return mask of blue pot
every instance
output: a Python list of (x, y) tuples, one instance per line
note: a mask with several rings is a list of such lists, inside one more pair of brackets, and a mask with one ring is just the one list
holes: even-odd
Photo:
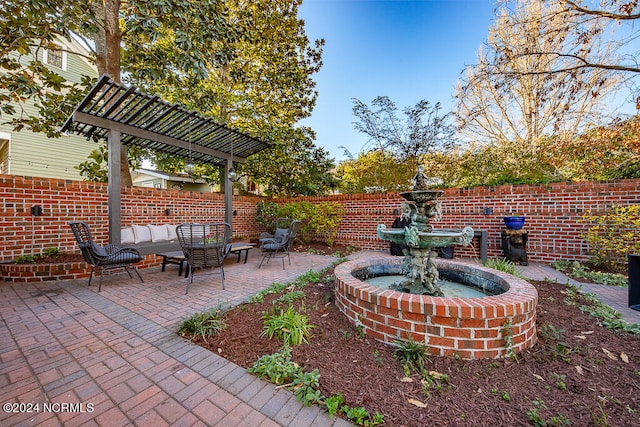
[(505, 225), (508, 229), (519, 230), (523, 228), (525, 221), (525, 217), (523, 216), (507, 216), (503, 218)]

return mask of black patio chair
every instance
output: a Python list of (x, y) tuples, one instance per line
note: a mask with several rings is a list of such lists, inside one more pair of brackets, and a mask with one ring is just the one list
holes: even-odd
[(186, 293), (188, 293), (189, 286), (193, 281), (194, 273), (194, 269), (199, 268), (219, 268), (221, 277), (222, 289), (225, 289), (224, 282), (224, 274), (223, 263), (230, 250), (231, 228), (229, 224), (225, 223), (212, 223), (210, 224), (182, 224), (177, 227), (176, 232), (187, 263), (187, 272), (186, 274), (189, 278), (187, 285)]
[(289, 260), (289, 264), (291, 263), (289, 251), (301, 226), (301, 221), (297, 220), (291, 220), (289, 227), (287, 230), (277, 228), (273, 237), (262, 237), (260, 240), (260, 248), (262, 252), (263, 258), (259, 266), (260, 269), (266, 258), (267, 264), (271, 258), (282, 258), (283, 268), (285, 270), (285, 264), (284, 260), (285, 256)]
[(144, 259), (137, 250), (132, 248), (109, 244), (103, 247), (93, 241), (89, 226), (83, 222), (69, 222), (69, 224), (81, 251), (85, 261), (92, 267), (88, 285), (90, 286), (95, 271), (100, 270), (99, 293), (101, 290), (102, 277), (105, 271), (119, 269), (124, 269), (128, 274), (132, 279), (131, 270), (135, 271), (141, 282), (144, 282), (135, 265)]

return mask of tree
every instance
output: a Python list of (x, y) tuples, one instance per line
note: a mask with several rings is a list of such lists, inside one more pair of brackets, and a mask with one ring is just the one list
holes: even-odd
[[(119, 82), (123, 72), (130, 73), (134, 70), (121, 61), (121, 49), (134, 51), (139, 40), (156, 40), (162, 36), (161, 32), (171, 27), (176, 37), (171, 44), (164, 46), (163, 53), (174, 61), (165, 69), (166, 62), (149, 60), (143, 67), (148, 74), (193, 75), (203, 77), (207, 74), (202, 65), (210, 54), (213, 43), (233, 33), (219, 16), (221, 2), (211, 0), (196, 2), (185, 0), (160, 0), (152, 2), (141, 0), (120, 1), (116, 0), (53, 0), (45, 2), (30, 0), (26, 1), (3, 1), (0, 13), (0, 66), (7, 71), (0, 78), (0, 113), (15, 114), (15, 110), (8, 102), (24, 103), (31, 98), (39, 109), (40, 115), (28, 117), (23, 114), (11, 120), (17, 130), (25, 127), (44, 132), (51, 137), (59, 136), (59, 127), (87, 90), (90, 82), (86, 79), (83, 86), (67, 84), (60, 75), (52, 71), (37, 60), (37, 51), (46, 48), (55, 49), (54, 41), (59, 37), (69, 39), (73, 34), (84, 39), (88, 48), (95, 46), (92, 59), (96, 62), (99, 74), (109, 74), (112, 79)], [(123, 146), (121, 168), (123, 184), (131, 184), (126, 150)]]
[[(547, 4), (540, 0), (518, 0), (512, 10), (505, 7), (499, 11), (494, 25), (490, 28), (487, 43), (478, 53), (478, 64), (468, 67), (456, 90), (457, 105), (456, 116), (461, 131), (470, 138), (488, 143), (517, 147), (513, 153), (523, 153), (533, 156), (541, 149), (544, 136), (557, 134), (576, 135), (590, 123), (601, 121), (602, 100), (610, 93), (619, 81), (615, 76), (605, 70), (584, 68), (553, 72), (556, 57), (553, 53), (574, 45), (583, 35), (565, 23), (563, 11), (558, 4)], [(601, 45), (596, 37), (597, 28), (588, 27), (586, 22), (583, 30), (591, 34), (590, 43), (581, 45), (579, 52), (590, 55), (595, 58), (606, 58), (610, 51)], [(529, 52), (545, 52), (548, 54), (530, 55)]]
[[(623, 0), (595, 1), (569, 0), (551, 0), (550, 3), (558, 3), (562, 8), (557, 11), (567, 26), (573, 27), (575, 32), (581, 36), (574, 39), (572, 44), (566, 45), (563, 50), (551, 51), (534, 50), (526, 54), (532, 56), (545, 55), (554, 57), (553, 72), (559, 73), (586, 68), (593, 68), (632, 74), (640, 73), (639, 59), (640, 51), (632, 44), (640, 34), (635, 22), (640, 19), (640, 9), (638, 0), (627, 1)], [(603, 57), (595, 57), (590, 50), (582, 48), (592, 43), (593, 39), (605, 33), (609, 30), (616, 33), (617, 27), (624, 27), (626, 34), (605, 42), (610, 48), (610, 55)]]
[[(127, 77), (138, 86), (143, 86), (166, 99), (183, 104), (220, 122), (229, 124), (274, 144), (274, 148), (251, 159), (237, 169), (251, 176), (253, 180), (267, 187), (268, 192), (280, 193), (288, 189), (301, 195), (308, 191), (314, 194), (332, 184), (333, 179), (328, 172), (333, 165), (326, 152), (313, 146), (314, 133), (309, 129), (294, 129), (298, 121), (310, 115), (317, 98), (313, 76), (321, 67), (323, 40), (316, 40), (312, 45), (305, 33), (303, 21), (297, 17), (301, 0), (232, 0), (227, 2), (221, 15), (226, 26), (234, 29), (236, 37), (214, 42), (208, 50), (214, 53), (202, 64), (206, 71), (206, 79), (194, 74), (170, 75), (149, 71), (142, 66), (152, 58), (159, 63), (172, 61), (164, 51), (164, 46), (171, 43), (177, 37), (169, 27), (162, 31), (163, 38), (137, 44), (136, 49), (125, 51), (124, 57), (136, 70)], [(292, 175), (272, 173), (288, 166), (297, 172)], [(172, 67), (171, 62), (163, 67)]]
[(399, 160), (414, 166), (409, 169), (414, 171), (420, 156), (436, 150), (445, 150), (450, 148), (455, 144), (454, 128), (449, 122), (449, 113), (443, 114), (440, 103), (432, 105), (426, 100), (419, 101), (415, 106), (407, 107), (402, 111), (405, 116), (404, 122), (397, 117), (397, 108), (394, 102), (385, 96), (375, 97), (371, 108), (359, 100), (354, 98), (353, 114), (360, 121), (354, 122), (355, 129), (368, 135), (375, 148), (388, 151), (397, 156)]
[(410, 186), (410, 180), (415, 173), (415, 168), (410, 168), (393, 153), (380, 149), (375, 149), (360, 153), (356, 157), (341, 162), (336, 169), (336, 175), (340, 180), (340, 190), (344, 193), (359, 193), (401, 191), (407, 190)]
[(265, 186), (267, 194), (277, 196), (313, 195), (322, 195), (337, 187), (337, 181), (330, 172), (334, 165), (328, 154), (324, 149), (316, 147), (313, 142), (315, 136), (310, 128), (305, 127), (297, 128), (280, 128), (274, 127), (272, 134), (275, 141), (286, 141), (286, 143), (277, 143), (270, 149), (248, 159), (246, 167), (261, 185)]

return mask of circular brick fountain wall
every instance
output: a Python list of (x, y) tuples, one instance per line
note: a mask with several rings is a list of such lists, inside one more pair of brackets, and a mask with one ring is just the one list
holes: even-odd
[(375, 287), (363, 282), (351, 274), (355, 271), (378, 265), (403, 263), (402, 257), (350, 261), (339, 265), (335, 268), (336, 282), (336, 304), (352, 323), (362, 327), (365, 334), (380, 341), (391, 344), (398, 340), (412, 339), (427, 346), (430, 354), (440, 356), (456, 355), (465, 359), (498, 358), (505, 357), (513, 351), (517, 353), (536, 344), (535, 312), (537, 304), (537, 291), (531, 284), (514, 276), (487, 268), (440, 259), (436, 261), (439, 270), (452, 270), (464, 276), (475, 277), (497, 283), (505, 292), (499, 295), (476, 298), (451, 298), (409, 294)]

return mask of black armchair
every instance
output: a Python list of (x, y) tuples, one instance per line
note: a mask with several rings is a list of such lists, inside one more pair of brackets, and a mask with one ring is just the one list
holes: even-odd
[(213, 223), (211, 224), (181, 224), (176, 229), (178, 238), (188, 265), (187, 270), (187, 274), (189, 278), (187, 285), (186, 293), (188, 294), (189, 284), (193, 282), (194, 268), (219, 268), (219, 274), (221, 275), (222, 289), (224, 289), (224, 274), (223, 263), (230, 250), (231, 228), (229, 224), (225, 223)]
[(263, 258), (259, 266), (260, 269), (266, 258), (267, 264), (271, 258), (282, 258), (283, 268), (284, 270), (285, 268), (284, 258), (286, 257), (291, 264), (289, 251), (295, 239), (301, 225), (301, 221), (297, 220), (288, 220), (290, 221), (288, 229), (277, 228), (273, 237), (268, 237), (263, 233), (260, 239), (260, 248), (263, 254)]
[(69, 224), (85, 260), (92, 267), (88, 285), (90, 286), (95, 270), (100, 270), (100, 278), (98, 291), (101, 291), (102, 276), (106, 270), (123, 269), (128, 273), (132, 279), (131, 270), (135, 271), (141, 282), (144, 282), (135, 265), (144, 259), (136, 249), (109, 244), (103, 247), (94, 242), (92, 238), (89, 226), (83, 222), (69, 222)]

